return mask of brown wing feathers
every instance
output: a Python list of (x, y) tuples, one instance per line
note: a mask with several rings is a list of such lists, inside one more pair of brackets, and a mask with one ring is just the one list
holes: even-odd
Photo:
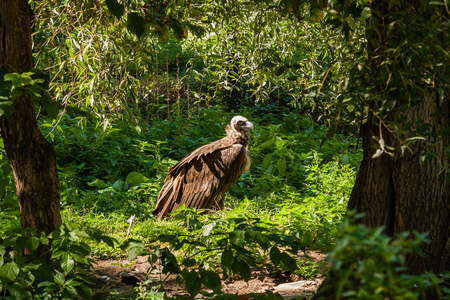
[[(198, 209), (223, 208), (223, 199), (226, 192), (240, 176), (244, 170), (248, 162), (248, 133), (244, 132), (247, 128), (253, 129), (253, 124), (242, 117), (239, 116), (232, 119), (231, 126), (235, 125), (236, 131), (227, 129), (227, 137), (211, 143), (197, 149), (187, 155), (178, 163), (169, 170), (168, 175), (161, 190), (155, 209), (153, 213), (161, 219), (168, 214), (173, 212), (183, 204), (187, 207), (194, 207)], [(239, 130), (242, 130), (242, 134), (239, 134)]]

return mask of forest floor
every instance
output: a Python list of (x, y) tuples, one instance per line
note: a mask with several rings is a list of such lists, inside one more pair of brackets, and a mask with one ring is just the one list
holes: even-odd
[[(91, 274), (96, 285), (93, 288), (93, 299), (103, 299), (107, 297), (111, 297), (111, 292), (119, 297), (135, 292), (135, 287), (149, 279), (154, 282), (148, 285), (148, 287), (160, 285), (165, 293), (163, 297), (173, 297), (190, 298), (190, 297), (183, 285), (178, 285), (174, 276), (165, 277), (158, 268), (152, 271), (148, 277), (146, 275), (150, 265), (147, 261), (147, 257), (139, 257), (131, 264), (126, 259), (120, 260), (98, 260)], [(247, 282), (238, 277), (234, 278), (230, 278), (222, 281), (222, 292), (229, 294), (238, 294), (238, 299), (252, 299), (248, 294), (252, 293), (265, 294), (267, 290), (271, 291), (284, 299), (310, 299), (316, 292), (324, 278), (323, 274), (314, 279), (306, 280), (300, 280), (299, 275), (283, 273), (270, 274), (264, 270), (259, 270), (252, 273), (252, 278)], [(309, 251), (308, 256), (315, 262), (319, 262), (324, 260), (327, 255), (316, 251)], [(201, 298), (200, 294), (195, 298)]]

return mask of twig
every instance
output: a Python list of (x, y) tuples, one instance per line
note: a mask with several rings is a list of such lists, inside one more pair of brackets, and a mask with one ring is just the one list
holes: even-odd
[(130, 232), (131, 232), (131, 228), (135, 218), (135, 215), (132, 215), (128, 220), (127, 222), (129, 223), (129, 226), (126, 237), (126, 240), (128, 240)]

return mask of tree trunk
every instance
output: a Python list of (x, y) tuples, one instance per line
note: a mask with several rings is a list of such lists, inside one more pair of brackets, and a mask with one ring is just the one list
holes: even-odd
[[(391, 236), (407, 231), (429, 232), (430, 244), (423, 245), (424, 257), (410, 256), (407, 262), (409, 273), (418, 274), (428, 271), (436, 273), (449, 268), (449, 252), (445, 250), (450, 236), (450, 205), (449, 184), (444, 163), (447, 159), (446, 148), (449, 144), (448, 123), (450, 116), (450, 102), (446, 99), (440, 99), (436, 88), (429, 88), (413, 73), (428, 72), (428, 66), (423, 67), (420, 55), (409, 63), (397, 64), (402, 70), (391, 68), (388, 75), (383, 64), (391, 58), (388, 50), (397, 48), (400, 41), (409, 41), (417, 36), (407, 36), (408, 32), (391, 28), (392, 24), (402, 21), (392, 18), (401, 14), (409, 14), (425, 20), (431, 16), (423, 13), (432, 13), (420, 0), (403, 2), (395, 7), (390, 7), (390, 1), (377, 1), (372, 3), (372, 11), (371, 26), (367, 26), (369, 73), (377, 94), (391, 102), (397, 102), (391, 111), (380, 115), (383, 108), (380, 100), (373, 101), (370, 108), (369, 118), (361, 131), (363, 142), (364, 155), (349, 202), (348, 208), (365, 214), (361, 222), (371, 227), (385, 226), (385, 232)], [(402, 151), (402, 141), (417, 136), (420, 123), (428, 126), (425, 141), (417, 142)], [(386, 94), (388, 76), (402, 77), (405, 73), (411, 85), (404, 86), (404, 81), (397, 85), (389, 86), (393, 91)], [(384, 152), (380, 157), (372, 158), (376, 151), (380, 146), (376, 139), (384, 139), (385, 144), (394, 148), (390, 156)], [(430, 153), (438, 157), (421, 161), (424, 153)], [(388, 129), (389, 124), (397, 124), (393, 127), (401, 130)], [(445, 48), (443, 37), (440, 47)]]
[[(41, 134), (36, 119), (35, 107), (32, 100), (27, 96), (20, 96), (15, 101), (15, 108), (11, 118), (0, 117), (0, 128), (5, 148), (14, 176), (20, 210), (22, 228), (33, 227), (48, 234), (54, 230), (61, 223), (60, 206), (60, 191), (56, 165), (56, 152), (54, 148)], [(0, 69), (5, 69), (11, 72), (20, 72), (33, 67), (31, 32), (31, 26), (29, 12), (28, 0), (1, 0), (0, 5)]]
[[(441, 139), (422, 142), (412, 145), (411, 150), (405, 150), (403, 156), (400, 151), (394, 152), (394, 158), (385, 153), (376, 158), (371, 158), (379, 146), (377, 141), (372, 137), (380, 137), (380, 127), (369, 120), (367, 128), (362, 131), (364, 151), (364, 155), (349, 202), (348, 208), (365, 214), (361, 221), (370, 227), (385, 226), (385, 232), (392, 236), (399, 233), (407, 231), (429, 232), (430, 243), (423, 245), (424, 256), (410, 256), (407, 261), (408, 273), (419, 274), (428, 271), (437, 273), (450, 268), (449, 251), (445, 249), (449, 241), (450, 227), (450, 206), (449, 183), (446, 179), (446, 173), (440, 164), (445, 158), (445, 147), (449, 142), (448, 135)], [(450, 118), (450, 106), (448, 101), (438, 106), (433, 105), (433, 101), (428, 100), (412, 108), (405, 114), (410, 121), (430, 118), (438, 109), (442, 113), (441, 122), (435, 126), (444, 126)], [(396, 137), (386, 129), (382, 129), (382, 135), (386, 144), (399, 149)], [(441, 156), (421, 162), (421, 155), (424, 151), (430, 153), (437, 153)], [(444, 127), (433, 129), (437, 132), (442, 131)]]
[[(418, 27), (432, 18), (437, 19), (431, 6), (426, 2), (414, 1), (371, 1), (371, 16), (366, 24), (367, 50), (368, 55), (365, 72), (361, 72), (359, 84), (370, 90), (371, 95), (364, 103), (368, 117), (361, 129), (364, 155), (347, 208), (365, 215), (359, 222), (371, 227), (385, 226), (385, 233), (393, 237), (398, 234), (407, 231), (428, 232), (430, 243), (422, 245), (423, 256), (410, 254), (406, 259), (407, 274), (420, 274), (426, 272), (438, 273), (450, 269), (450, 206), (448, 160), (450, 105), (446, 80), (442, 80), (445, 70), (437, 65), (443, 62), (433, 58), (435, 49), (447, 49), (445, 34), (439, 27), (427, 29), (428, 23), (422, 27)], [(335, 299), (335, 288), (333, 284), (336, 279), (328, 275), (315, 299)], [(420, 35), (427, 30), (431, 32), (435, 28), (438, 33), (428, 46), (426, 40), (430, 35)], [(425, 137), (405, 148), (405, 140), (419, 136)], [(381, 149), (380, 138), (389, 147), (380, 155), (374, 155)], [(426, 83), (431, 74), (433, 84)], [(430, 159), (424, 159), (427, 153), (434, 157)], [(410, 62), (405, 58), (405, 53), (410, 55)], [(412, 24), (401, 23), (409, 21), (416, 23)], [(438, 94), (439, 87), (444, 96)], [(417, 33), (417, 28), (422, 29), (421, 33)], [(420, 127), (426, 128), (422, 133)], [(387, 108), (386, 103), (393, 105)]]

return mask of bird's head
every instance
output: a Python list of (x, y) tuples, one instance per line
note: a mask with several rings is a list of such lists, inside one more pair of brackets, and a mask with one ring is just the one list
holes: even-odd
[(248, 138), (250, 137), (250, 129), (254, 131), (254, 126), (252, 122), (248, 121), (245, 117), (241, 116), (236, 116), (232, 118), (230, 125), (231, 125), (231, 129), (237, 134), (244, 136)]

